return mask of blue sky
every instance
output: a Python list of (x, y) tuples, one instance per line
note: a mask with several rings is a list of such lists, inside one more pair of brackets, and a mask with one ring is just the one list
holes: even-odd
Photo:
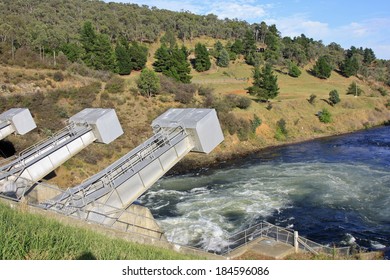
[(252, 23), (264, 21), (268, 24), (275, 24), (283, 36), (295, 36), (303, 34), (316, 40), (321, 40), (326, 44), (335, 42), (346, 48), (353, 46), (373, 49), (378, 58), (390, 59), (390, 0), (368, 0), (364, 1), (358, 0), (353, 1), (333, 0), (322, 1), (304, 0), (216, 0), (212, 1), (204, 0), (172, 0), (160, 1), (152, 0), (148, 1), (140, 0), (110, 0), (116, 2), (131, 3), (164, 9), (179, 11), (183, 10), (202, 15), (212, 13), (221, 18), (235, 18)]

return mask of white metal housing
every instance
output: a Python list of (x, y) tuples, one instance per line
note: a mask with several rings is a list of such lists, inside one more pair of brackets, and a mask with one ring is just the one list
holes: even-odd
[(194, 148), (190, 151), (205, 153), (209, 153), (224, 140), (223, 132), (222, 132), (216, 112), (214, 109), (180, 109), (174, 108), (167, 111), (152, 122), (152, 126), (158, 126), (162, 128), (169, 128), (181, 126), (185, 129), (194, 143)]
[(2, 139), (14, 132), (20, 135), (23, 135), (36, 128), (36, 124), (31, 115), (29, 109), (23, 108), (12, 108), (0, 114), (0, 139)]
[(70, 118), (70, 121), (79, 124), (88, 123), (92, 127), (94, 134), (97, 138), (97, 142), (108, 144), (123, 134), (123, 131), (120, 124), (117, 116), (114, 109), (91, 108), (87, 108), (78, 113)]

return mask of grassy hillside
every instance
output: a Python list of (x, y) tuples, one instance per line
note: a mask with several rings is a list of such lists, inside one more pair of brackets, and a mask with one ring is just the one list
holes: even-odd
[(114, 260), (122, 260), (126, 259), (139, 260), (157, 260), (196, 259), (196, 257), (177, 253), (171, 250), (158, 248), (153, 246), (136, 244), (119, 239), (111, 238), (87, 229), (64, 225), (54, 220), (38, 215), (31, 214), (13, 209), (0, 202), (0, 260), (69, 260), (85, 259)]
[[(295, 142), (336, 134), (345, 133), (381, 124), (390, 119), (390, 109), (386, 106), (390, 97), (381, 95), (377, 90), (379, 85), (366, 83), (354, 77), (346, 78), (334, 71), (328, 80), (319, 79), (309, 74), (310, 66), (302, 70), (302, 75), (298, 78), (293, 78), (283, 73), (285, 69), (276, 69), (280, 91), (279, 95), (271, 101), (272, 109), (268, 104), (259, 102), (247, 94), (246, 88), (252, 84), (252, 67), (246, 64), (241, 57), (226, 68), (216, 67), (214, 60), (210, 70), (200, 73), (192, 70), (192, 83), (198, 86), (211, 88), (219, 99), (231, 94), (251, 98), (252, 102), (248, 109), (233, 108), (229, 113), (218, 111), (224, 129), (225, 141), (209, 155), (191, 154), (178, 164), (175, 170), (185, 170), (191, 167), (202, 167), (252, 152), (270, 146)], [(137, 94), (136, 83), (140, 73), (135, 71), (129, 75), (120, 77), (105, 72), (93, 71), (75, 63), (65, 70), (28, 69), (18, 67), (0, 66), (0, 82), (1, 86), (0, 107), (1, 111), (14, 107), (29, 107), (39, 128), (25, 136), (11, 136), (7, 138), (18, 152), (64, 127), (69, 117), (86, 107), (98, 107), (115, 108), (125, 133), (110, 145), (94, 144), (56, 170), (56, 176), (51, 176), (51, 182), (65, 188), (73, 186), (105, 167), (151, 136), (152, 132), (150, 126), (152, 120), (167, 109), (173, 107), (203, 107), (206, 97), (196, 94), (192, 102), (185, 105), (174, 101), (173, 94), (164, 92), (152, 98), (146, 98)], [(230, 116), (250, 122), (254, 119), (254, 115), (261, 119), (261, 125), (244, 139), (236, 133), (229, 134)], [(351, 81), (356, 81), (365, 93), (358, 97), (345, 94)], [(327, 124), (321, 123), (316, 114), (325, 108), (332, 114), (332, 122)], [(334, 106), (328, 105), (329, 92), (335, 88), (340, 94), (341, 102)], [(286, 136), (277, 137), (278, 123), (282, 118), (285, 122)], [(158, 42), (150, 45), (148, 62), (149, 68), (153, 61), (153, 53), (159, 47)], [(199, 41), (210, 45), (214, 44), (215, 40), (203, 37)], [(191, 51), (198, 40), (185, 41)], [(312, 93), (317, 96), (315, 103), (311, 104), (307, 100)], [(114, 88), (123, 82), (123, 87)]]

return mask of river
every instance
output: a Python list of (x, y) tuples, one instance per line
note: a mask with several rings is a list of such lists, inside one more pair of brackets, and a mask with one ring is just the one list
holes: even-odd
[(389, 259), (390, 235), (390, 125), (349, 134), (320, 139), (302, 143), (266, 149), (251, 156), (223, 164), (219, 168), (207, 169), (187, 175), (166, 177), (159, 180), (157, 184), (141, 197), (138, 201), (149, 208), (165, 232), (170, 241), (212, 250), (219, 250), (228, 244), (228, 237), (232, 234), (264, 220), (297, 231), (303, 236), (321, 244), (333, 246), (357, 245), (376, 250), (384, 250)]

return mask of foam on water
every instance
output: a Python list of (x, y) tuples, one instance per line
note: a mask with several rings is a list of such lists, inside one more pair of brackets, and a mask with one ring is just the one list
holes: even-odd
[[(372, 241), (372, 247), (390, 246), (387, 234), (390, 234), (390, 174), (388, 168), (383, 168), (388, 163), (382, 159), (367, 163), (368, 160), (359, 160), (353, 161), (345, 155), (339, 156), (341, 150), (333, 153), (341, 158), (335, 160), (325, 153), (324, 159), (314, 157), (309, 153), (300, 160), (293, 158), (300, 156), (295, 149), (293, 156), (289, 155), (288, 160), (281, 160), (278, 154), (274, 160), (268, 158), (262, 161), (247, 163), (233, 167), (209, 171), (203, 174), (170, 177), (162, 179), (140, 199), (141, 203), (150, 208), (166, 233), (168, 239), (178, 243), (199, 246), (214, 250), (221, 248), (229, 243), (228, 236), (263, 220), (268, 220), (313, 236), (333, 242), (330, 234), (335, 234), (338, 242), (345, 241), (345, 236), (351, 235), (348, 243), (361, 241), (368, 229), (377, 230), (385, 241)], [(380, 148), (380, 155), (389, 153), (389, 147), (382, 143), (381, 145), (375, 145)], [(299, 146), (299, 154), (310, 149)], [(331, 145), (339, 149), (338, 145), (326, 142), (327, 147)], [(362, 149), (357, 156), (362, 157)], [(340, 232), (339, 238), (335, 232)]]

